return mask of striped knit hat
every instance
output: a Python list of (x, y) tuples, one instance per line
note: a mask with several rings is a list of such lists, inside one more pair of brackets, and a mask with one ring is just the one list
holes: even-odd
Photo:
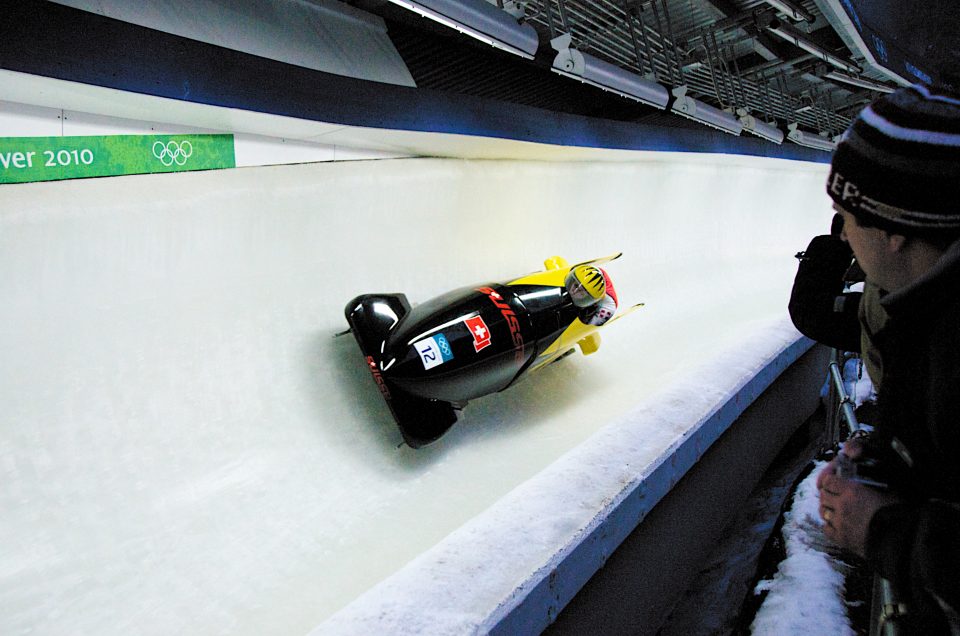
[(863, 110), (845, 133), (834, 154), (827, 184), (827, 193), (841, 207), (869, 225), (910, 234), (926, 234), (960, 230), (960, 99), (933, 91), (920, 84), (882, 97)]

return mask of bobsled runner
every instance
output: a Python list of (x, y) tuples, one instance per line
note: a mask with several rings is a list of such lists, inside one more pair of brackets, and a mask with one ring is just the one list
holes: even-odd
[(537, 370), (573, 352), (577, 346), (585, 354), (596, 352), (600, 343), (599, 328), (641, 306), (637, 304), (616, 315), (617, 296), (608, 275), (600, 266), (619, 257), (620, 253), (570, 266), (562, 257), (554, 256), (544, 262), (545, 270), (507, 281), (486, 283), (457, 289), (413, 307), (403, 293), (364, 294), (353, 299), (345, 306), (345, 315), (378, 389), (388, 405), (406, 443), (415, 449), (438, 439), (457, 421), (457, 414), (469, 400), (510, 387), (527, 372)]

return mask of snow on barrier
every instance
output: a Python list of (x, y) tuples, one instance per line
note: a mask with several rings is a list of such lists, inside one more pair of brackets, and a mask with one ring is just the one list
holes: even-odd
[[(658, 393), (631, 413), (610, 424), (431, 549), (316, 628), (313, 635), (389, 633), (394, 634), (535, 634), (545, 629), (622, 542), (744, 412), (790, 365), (811, 348), (811, 340), (799, 336), (788, 322), (770, 325), (749, 341), (693, 371), (685, 382)], [(646, 463), (650, 447), (672, 437), (654, 462)], [(683, 550), (682, 546), (650, 546), (654, 550)], [(655, 586), (655, 572), (647, 576)]]

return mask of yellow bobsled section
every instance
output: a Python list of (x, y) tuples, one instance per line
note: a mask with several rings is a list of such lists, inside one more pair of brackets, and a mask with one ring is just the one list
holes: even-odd
[[(596, 326), (583, 324), (579, 319), (575, 319), (554, 342), (541, 353), (531, 370), (535, 370), (552, 362), (579, 344), (583, 354), (588, 355), (598, 350), (600, 343), (600, 337)], [(533, 273), (509, 282), (508, 285), (527, 284), (563, 287), (565, 283), (565, 278), (571, 267), (563, 257), (553, 256), (544, 261), (545, 271)]]
[(506, 284), (511, 285), (530, 284), (537, 285), (546, 285), (560, 287), (564, 287), (564, 280), (570, 268), (570, 266), (566, 260), (559, 256), (552, 256), (544, 261), (545, 271), (536, 272), (511, 281)]

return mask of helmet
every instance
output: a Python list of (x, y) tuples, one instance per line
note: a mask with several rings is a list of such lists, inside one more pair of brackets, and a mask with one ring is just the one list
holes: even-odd
[(582, 308), (591, 306), (603, 298), (606, 292), (606, 287), (604, 275), (599, 268), (589, 265), (579, 265), (570, 270), (565, 279), (565, 286), (574, 304)]

